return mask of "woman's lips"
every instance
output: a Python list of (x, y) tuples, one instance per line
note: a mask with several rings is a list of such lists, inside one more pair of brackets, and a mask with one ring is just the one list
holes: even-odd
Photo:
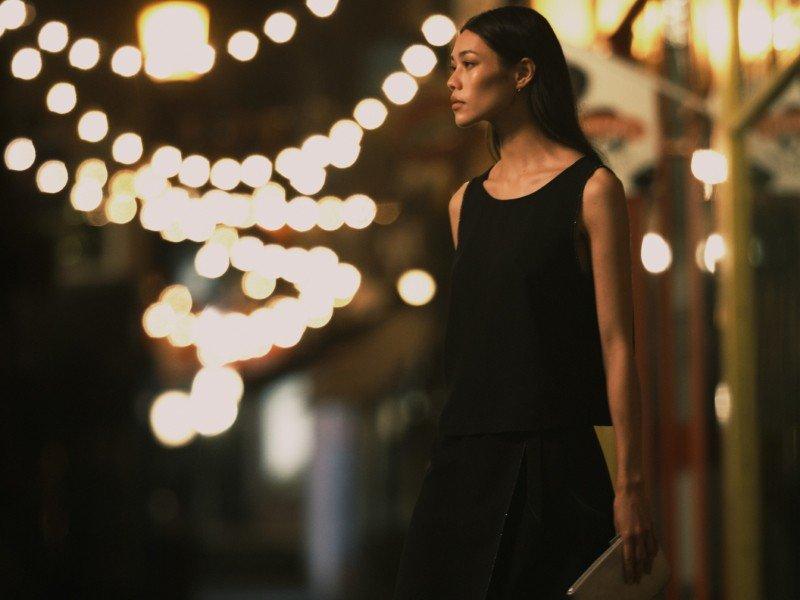
[(451, 103), (451, 106), (453, 110), (457, 110), (459, 108), (463, 105), (464, 105), (464, 102), (459, 101)]

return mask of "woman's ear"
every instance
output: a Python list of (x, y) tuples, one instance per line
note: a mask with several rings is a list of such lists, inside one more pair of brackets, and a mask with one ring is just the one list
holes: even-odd
[(517, 88), (521, 88), (531, 83), (535, 73), (535, 65), (531, 59), (527, 57), (523, 57), (518, 64), (516, 75), (517, 82), (516, 83)]

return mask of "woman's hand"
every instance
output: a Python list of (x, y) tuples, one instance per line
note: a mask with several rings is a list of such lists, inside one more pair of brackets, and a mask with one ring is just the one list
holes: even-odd
[(623, 540), (623, 560), (624, 578), (626, 583), (639, 582), (642, 572), (650, 573), (653, 559), (658, 551), (658, 545), (653, 529), (649, 502), (641, 485), (622, 486), (616, 492), (614, 502), (614, 519), (617, 532)]

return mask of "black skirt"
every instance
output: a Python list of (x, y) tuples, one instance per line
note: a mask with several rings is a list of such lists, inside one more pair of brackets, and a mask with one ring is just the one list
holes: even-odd
[(566, 598), (566, 590), (587, 566), (607, 548), (615, 533), (613, 511), (614, 491), (600, 444), (592, 425), (564, 429), (460, 435), (437, 435), (408, 530), (395, 582), (393, 600), (485, 600)]

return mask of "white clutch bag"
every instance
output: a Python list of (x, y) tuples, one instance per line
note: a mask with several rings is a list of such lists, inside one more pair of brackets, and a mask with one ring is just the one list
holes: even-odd
[(663, 590), (670, 576), (670, 571), (663, 548), (659, 548), (653, 560), (650, 574), (643, 572), (638, 583), (626, 583), (624, 579), (623, 562), (623, 539), (618, 535), (611, 539), (610, 545), (576, 580), (566, 592), (567, 597), (577, 600), (650, 600)]

